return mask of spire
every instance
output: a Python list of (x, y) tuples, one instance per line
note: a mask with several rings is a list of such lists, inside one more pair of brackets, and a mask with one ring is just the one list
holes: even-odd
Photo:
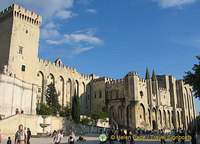
[(157, 81), (157, 79), (154, 69), (153, 70), (152, 79), (153, 81)]
[(151, 79), (150, 74), (147, 66), (146, 73), (146, 79), (150, 79), (150, 77)]

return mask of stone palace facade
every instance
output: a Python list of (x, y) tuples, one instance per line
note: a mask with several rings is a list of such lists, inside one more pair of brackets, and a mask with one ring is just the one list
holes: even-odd
[(59, 93), (59, 103), (63, 106), (70, 105), (75, 89), (79, 96), (82, 114), (85, 114), (92, 110), (98, 109), (107, 112), (109, 115), (111, 126), (127, 127), (134, 128), (140, 127), (144, 129), (169, 129), (183, 127), (187, 129), (195, 125), (195, 109), (192, 88), (182, 80), (177, 80), (173, 76), (163, 75), (156, 75), (154, 71), (152, 77), (151, 77), (147, 68), (145, 80), (139, 77), (137, 72), (129, 72), (123, 79), (117, 80), (105, 77), (101, 78), (95, 74), (87, 75), (80, 73), (74, 68), (65, 66), (59, 58), (54, 62), (38, 58), (38, 51), (40, 30), (40, 26), (42, 22), (42, 17), (15, 4), (12, 5), (0, 13), (0, 114), (1, 118), (7, 117), (15, 114), (16, 107), (17, 108), (27, 114), (36, 114), (36, 107), (38, 103), (45, 102), (45, 91), (49, 83), (54, 82), (58, 93)]

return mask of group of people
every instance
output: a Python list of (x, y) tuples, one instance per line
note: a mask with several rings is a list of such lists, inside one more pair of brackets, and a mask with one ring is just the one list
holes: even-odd
[[(53, 134), (53, 142), (55, 142), (55, 144), (60, 144), (62, 140), (62, 135), (60, 130), (56, 130), (58, 131), (54, 131)], [(71, 131), (68, 141), (69, 144), (75, 144), (76, 141), (74, 132), (72, 131)]]
[(24, 129), (22, 123), (21, 125), (20, 123), (19, 128), (15, 135), (15, 144), (30, 144), (31, 133), (30, 128), (27, 128), (27, 130), (25, 126)]
[[(27, 130), (25, 126), (24, 129), (22, 124), (21, 124), (20, 123), (18, 131), (16, 132), (15, 137), (14, 144), (30, 144), (31, 132), (29, 127)], [(8, 137), (7, 144), (12, 144), (12, 142), (11, 137)], [(2, 140), (1, 129), (0, 130), (0, 144), (1, 144)]]
[[(177, 132), (176, 128), (174, 128), (171, 133), (171, 135), (176, 137), (177, 136), (183, 137), (180, 139), (181, 144), (184, 144), (185, 143), (185, 139), (184, 138), (186, 135), (186, 134), (185, 130), (184, 130), (180, 128), (179, 128)], [(189, 136), (191, 136), (191, 144), (197, 144), (198, 142), (198, 133), (196, 132), (192, 132), (192, 133), (189, 131), (187, 131), (187, 135)], [(178, 139), (179, 141), (178, 137), (172, 141), (174, 141), (174, 143), (178, 143)]]
[[(20, 109), (16, 108), (16, 114), (19, 114), (19, 110)], [(21, 110), (21, 114), (24, 114), (24, 112), (25, 111)]]

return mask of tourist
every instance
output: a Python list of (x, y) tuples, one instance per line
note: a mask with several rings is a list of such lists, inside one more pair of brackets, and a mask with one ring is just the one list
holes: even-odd
[(11, 137), (8, 137), (7, 144), (12, 144)]
[(114, 144), (114, 140), (113, 137), (114, 133), (111, 129), (108, 135), (110, 143), (110, 144)]
[(100, 129), (99, 134), (99, 135), (103, 133), (102, 131), (104, 130)]
[(29, 127), (27, 130), (27, 144), (30, 144), (31, 132)]
[(19, 129), (16, 133), (15, 138), (15, 144), (26, 144), (27, 140), (27, 136), (24, 130), (23, 129), (23, 125), (21, 124), (19, 125)]
[(0, 144), (1, 144), (2, 137), (1, 134), (1, 128), (0, 130)]
[(61, 137), (62, 137), (60, 133), (60, 130), (58, 130), (54, 137), (53, 143), (54, 141), (55, 143), (56, 144), (60, 144), (61, 142)]
[(16, 110), (16, 114), (19, 114), (19, 111), (17, 107)]
[(198, 143), (198, 133), (196, 131), (195, 140), (196, 138), (196, 143)]
[(179, 136), (181, 137), (181, 144), (185, 144), (185, 133), (182, 129), (181, 132)]
[(172, 135), (174, 138), (173, 140), (175, 144), (176, 143), (178, 142), (178, 138), (177, 137), (178, 135), (175, 127), (172, 131)]
[(131, 135), (130, 144), (134, 144), (134, 140), (133, 135)]
[(27, 136), (27, 130), (25, 126), (24, 129), (24, 130)]
[(120, 135), (121, 142), (122, 144), (126, 144), (126, 142), (125, 133), (123, 129)]
[(166, 143), (165, 138), (165, 136), (163, 130), (161, 130), (160, 136), (161, 142), (161, 144), (164, 143)]
[(138, 126), (137, 131), (137, 135), (140, 136), (140, 128)]
[(75, 144), (76, 139), (75, 141), (75, 135), (73, 131), (71, 131), (71, 133), (69, 137), (68, 142), (70, 144)]
[(25, 111), (21, 110), (21, 114), (24, 114), (24, 112)]

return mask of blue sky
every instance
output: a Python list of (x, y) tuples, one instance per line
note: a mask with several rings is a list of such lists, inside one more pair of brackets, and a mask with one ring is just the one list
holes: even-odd
[[(138, 71), (140, 76), (144, 78), (147, 65), (151, 72), (154, 68), (157, 74), (161, 75), (165, 74), (174, 76), (179, 80), (186, 74), (183, 72), (190, 70), (194, 63), (198, 62), (195, 56), (200, 54), (200, 0), (41, 0), (0, 0), (0, 11), (14, 3), (16, 3), (39, 14), (43, 17), (43, 24), (41, 27), (41, 33), (39, 51), (39, 57), (53, 61), (58, 58), (61, 58), (64, 64), (75, 68), (82, 73), (89, 74), (93, 73), (102, 76), (112, 77), (117, 79), (122, 78), (130, 71)], [(197, 113), (200, 109), (199, 100), (195, 100)]]

